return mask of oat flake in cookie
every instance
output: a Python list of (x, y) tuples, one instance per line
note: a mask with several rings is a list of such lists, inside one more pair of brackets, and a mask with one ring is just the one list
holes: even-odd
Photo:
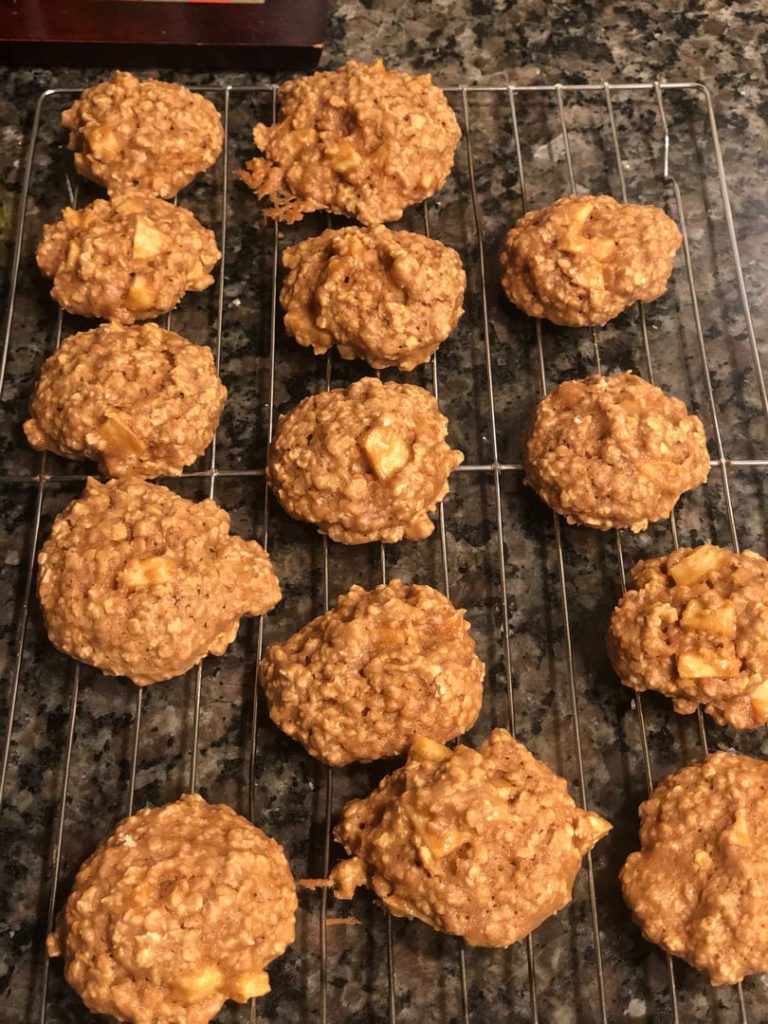
[(665, 290), (682, 237), (675, 223), (659, 208), (649, 205), (621, 204), (608, 196), (570, 195), (559, 199), (547, 207), (526, 213), (507, 234), (502, 255), (502, 284), (509, 299), (527, 314), (566, 326), (601, 326), (638, 300), (649, 301), (658, 298)]
[(305, 398), (295, 409), (280, 418), (269, 455), (266, 478), (284, 509), (293, 517), (314, 523), (333, 540), (348, 544), (424, 539), (435, 529), (429, 515), (448, 492), (448, 474), (464, 460), (461, 452), (451, 449), (445, 440), (448, 424), (432, 395), (417, 386), (364, 378), (345, 389), (335, 389)]
[(312, 347), (316, 355), (323, 354), (334, 344), (344, 359), (362, 358), (377, 369), (395, 366), (406, 372), (427, 361), (454, 328), (461, 316), (466, 276), (458, 253), (438, 241), (407, 231), (394, 232), (381, 225), (371, 228), (330, 229), (285, 250), (282, 263), (289, 271), (280, 296), (287, 332), (303, 345)]
[(50, 641), (60, 650), (111, 675), (124, 675), (140, 686), (181, 675), (209, 653), (221, 655), (236, 636), (241, 616), (264, 614), (280, 600), (280, 588), (266, 553), (258, 543), (229, 534), (230, 515), (210, 499), (197, 503), (182, 498), (166, 488), (128, 477), (103, 484), (90, 478), (83, 495), (60, 513), (39, 556), (38, 592)]
[(227, 806), (207, 804), (200, 795), (187, 795), (172, 804), (141, 811), (122, 822), (81, 867), (47, 944), (50, 956), (63, 956), (66, 979), (91, 1011), (138, 1024), (208, 1024), (228, 998), (243, 1003), (270, 990), (266, 968), (294, 939), (297, 902), (294, 882), (282, 846)]
[(526, 436), (523, 455), (526, 481), (553, 510), (566, 517), (568, 521), (601, 529), (626, 528), (639, 533), (650, 523), (667, 517), (682, 494), (706, 481), (710, 466), (703, 424), (699, 418), (688, 413), (684, 403), (629, 372), (608, 376), (594, 376), (581, 380), (566, 381), (543, 399), (536, 408)]
[(227, 393), (217, 374), (210, 347), (195, 344), (153, 323), (130, 327), (111, 323), (68, 337), (51, 357), (44, 363), (30, 403), (31, 418), (24, 423), (24, 432), (33, 448), (50, 450), (68, 459), (93, 459), (105, 475), (148, 477), (179, 474), (207, 448), (215, 432)]
[(220, 257), (213, 232), (203, 227), (189, 211), (141, 191), (130, 191), (107, 201), (100, 198), (81, 210), (66, 207), (59, 222), (45, 226), (37, 251), (37, 263), (43, 273), (53, 279), (52, 297), (67, 311), (84, 316), (117, 321), (126, 324), (156, 317), (174, 308), (186, 291), (202, 291), (214, 283), (210, 272)]
[(281, 729), (304, 745), (310, 754), (334, 766), (389, 757), (404, 753), (419, 734), (444, 742), (461, 734), (473, 725), (481, 707), (484, 671), (463, 613), (434, 588), (394, 580), (369, 592), (356, 585), (338, 599), (336, 608), (316, 618), (283, 643), (270, 646), (262, 660), (258, 676), (266, 694), (272, 719)]
[(639, 691), (656, 690), (671, 698), (676, 711), (688, 714), (702, 706), (719, 724), (751, 729), (768, 723), (768, 562), (754, 551), (736, 553), (709, 544), (696, 548), (683, 548), (665, 556), (639, 562), (631, 572), (637, 589), (629, 590), (612, 614), (607, 647), (614, 668), (624, 684)]
[(718, 752), (665, 778), (640, 808), (640, 851), (630, 854), (620, 874), (624, 897), (647, 939), (706, 973), (712, 985), (734, 985), (748, 975), (768, 971), (768, 763), (747, 756)]
[(351, 899), (357, 886), (368, 885), (392, 915), (418, 918), (440, 931), (462, 936), (470, 945), (504, 947), (520, 939), (571, 901), (573, 884), (583, 856), (612, 828), (599, 815), (577, 808), (567, 791), (566, 784), (503, 729), (494, 730), (478, 751), (463, 745), (451, 749), (421, 737), (412, 745), (406, 766), (387, 776), (369, 797), (348, 803), (334, 833), (351, 857), (335, 866), (331, 874), (337, 898)]
[(442, 91), (432, 84), (430, 75), (415, 76), (404, 72), (387, 71), (379, 59), (370, 66), (351, 61), (338, 70), (293, 80), (280, 87), (281, 119), (274, 125), (257, 124), (253, 132), (255, 144), (265, 155), (251, 160), (240, 174), (243, 181), (270, 204), (264, 213), (291, 224), (311, 211), (328, 210), (370, 225), (399, 220), (405, 207), (428, 198), (443, 185), (453, 165), (454, 153), (462, 133)]
[(223, 143), (223, 130), (220, 115), (209, 100), (181, 85), (152, 79), (140, 80), (130, 73), (117, 71), (111, 79), (84, 90), (72, 106), (62, 113), (62, 125), (70, 130), (68, 146), (74, 153), (74, 164), (80, 174), (104, 186), (112, 196), (135, 187), (170, 200), (199, 173), (208, 169), (218, 159)]

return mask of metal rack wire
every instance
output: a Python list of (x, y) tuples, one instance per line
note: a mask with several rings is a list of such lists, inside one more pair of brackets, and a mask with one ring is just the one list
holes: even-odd
[[(510, 222), (528, 207), (526, 170), (518, 107), (521, 97), (540, 96), (554, 102), (563, 142), (563, 189), (578, 190), (565, 98), (602, 98), (622, 201), (630, 200), (614, 106), (616, 96), (649, 96), (655, 103), (663, 140), (663, 166), (659, 169), (673, 215), (682, 231), (684, 264), (716, 455), (711, 464), (719, 474), (733, 548), (740, 550), (730, 476), (731, 467), (768, 467), (768, 458), (728, 459), (701, 316), (683, 192), (673, 173), (674, 160), (665, 100), (671, 94), (691, 96), (703, 101), (717, 170), (717, 179), (744, 324), (763, 413), (768, 420), (768, 397), (745, 285), (712, 102), (706, 88), (695, 83), (604, 84), (509, 87), (457, 87), (446, 90), (455, 105), (463, 128), (470, 218), (478, 262), (481, 342), (490, 460), (469, 461), (459, 471), (490, 480), (495, 536), (493, 556), (496, 578), (493, 583), (502, 610), (500, 632), (507, 725), (514, 734), (517, 722), (505, 544), (513, 525), (504, 514), (503, 478), (522, 471), (519, 462), (503, 462), (499, 437), (483, 209), (476, 177), (472, 99), (487, 97), (506, 102), (521, 210), (509, 212)], [(41, 455), (35, 473), (6, 473), (1, 482), (35, 488), (35, 506), (23, 585), (16, 619), (12, 668), (9, 681), (8, 719), (0, 773), (0, 811), (6, 786), (32, 598), (36, 554), (39, 546), (46, 490), (50, 484), (84, 481), (87, 474), (51, 472), (46, 454)], [(583, 807), (590, 805), (568, 588), (568, 569), (561, 522), (552, 516), (552, 531), (563, 636), (578, 797)], [(79, 666), (74, 664), (70, 679), (65, 741), (47, 901), (47, 922), (50, 929), (58, 903), (62, 850), (65, 845), (72, 762), (81, 689)], [(5, 382), (14, 327), (15, 305), (41, 121), (51, 98), (77, 91), (52, 89), (42, 94), (37, 106), (22, 182), (19, 226), (11, 267), (11, 286), (0, 366), (0, 395)], [(606, 1024), (611, 1019), (598, 887), (592, 857), (587, 855), (586, 871), (596, 1004), (593, 1016)], [(267, 446), (275, 423), (278, 320), (277, 299), (281, 236), (276, 224), (272, 231), (269, 309), (269, 365), (266, 403)], [(226, 284), (229, 160), (225, 145), (219, 231), (222, 256), (217, 287), (215, 341), (216, 366), (221, 367)], [(324, 888), (318, 895), (319, 1000), (310, 1015), (324, 1024), (334, 1018), (329, 1002), (328, 893)], [(248, 813), (255, 818), (255, 796), (259, 782), (259, 697), (254, 667), (252, 683), (252, 710), (248, 733)], [(391, 918), (386, 918), (387, 993), (386, 1011), (389, 1024), (400, 1020), (399, 950)], [(208, 453), (206, 468), (185, 474), (205, 481), (207, 497), (215, 497), (217, 481), (263, 476), (264, 468), (230, 469), (218, 465), (216, 440)], [(457, 990), (455, 1007), (445, 1019), (473, 1021), (471, 980), (463, 945), (455, 943)], [(144, 691), (137, 688), (133, 713), (127, 811), (134, 809), (142, 745), (141, 736)], [(277, 112), (277, 93), (273, 86), (205, 88), (220, 99), (226, 140), (230, 137), (231, 104), (251, 93), (270, 97), (273, 119)], [(331, 833), (334, 816), (334, 770), (324, 770), (321, 866), (326, 874), (331, 862)], [(198, 755), (202, 693), (202, 666), (195, 671), (188, 790), (198, 789)], [(547, 1020), (541, 1011), (534, 936), (525, 940), (529, 1021)], [(645, 779), (649, 792), (656, 780), (643, 698), (638, 694), (635, 705)], [(451, 516), (450, 506), (438, 513), (441, 587), (450, 597), (452, 574), (446, 518)], [(322, 607), (327, 610), (333, 596), (333, 546), (322, 538)], [(48, 961), (43, 960), (33, 1018), (44, 1024), (49, 1019)], [(666, 964), (670, 1020), (682, 1021), (676, 966), (668, 956)], [(549, 384), (541, 322), (534, 323), (538, 389), (545, 394)], [(637, 315), (648, 380), (656, 377), (645, 311), (639, 305)], [(616, 562), (621, 592), (626, 588), (625, 553), (621, 533), (615, 533)], [(269, 550), (271, 498), (265, 486), (260, 540)], [(737, 987), (738, 1020), (743, 1024), (760, 1019), (760, 1008), (750, 1019), (742, 986)], [(591, 332), (596, 372), (602, 368), (600, 332)], [(321, 387), (331, 387), (334, 366), (330, 356), (325, 359)], [(440, 401), (437, 354), (431, 362), (431, 388)], [(388, 580), (388, 552), (382, 544), (379, 554), (380, 579)], [(257, 626), (256, 665), (263, 651), (265, 618)], [(699, 714), (698, 725), (701, 749), (708, 750), (707, 727)], [(431, 234), (430, 206), (423, 205), (423, 232)], [(674, 516), (669, 523), (672, 545), (679, 545)], [(63, 320), (59, 313), (55, 342), (61, 343)], [(255, 1022), (259, 1011), (252, 1002), (247, 1015)]]

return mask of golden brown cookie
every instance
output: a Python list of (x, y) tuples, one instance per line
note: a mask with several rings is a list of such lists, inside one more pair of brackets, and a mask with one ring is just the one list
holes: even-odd
[(566, 784), (503, 729), (494, 730), (478, 751), (462, 745), (452, 749), (420, 737), (411, 748), (406, 766), (386, 777), (369, 797), (348, 803), (334, 833), (352, 859), (339, 863), (331, 873), (337, 898), (350, 899), (358, 885), (368, 885), (393, 915), (416, 917), (440, 931), (461, 936), (471, 945), (501, 947), (519, 940), (571, 901), (573, 884), (583, 856), (612, 828), (609, 823), (594, 813), (578, 809), (568, 794)]
[(484, 668), (469, 632), (470, 624), (445, 596), (428, 586), (407, 584), (396, 579), (369, 592), (356, 585), (337, 600), (336, 608), (316, 618), (282, 644), (271, 645), (262, 660), (258, 676), (266, 694), (272, 720), (291, 737), (301, 742), (311, 755), (334, 766), (395, 756), (404, 752), (419, 734), (443, 741), (459, 736), (475, 722), (482, 702)]
[(379, 59), (369, 66), (351, 60), (339, 69), (289, 81), (280, 88), (281, 119), (274, 125), (257, 124), (253, 131), (255, 144), (266, 156), (250, 160), (239, 176), (258, 196), (271, 204), (263, 213), (291, 224), (311, 211), (328, 210), (370, 225), (399, 220), (405, 207), (428, 198), (442, 187), (453, 165), (454, 153), (462, 133), (442, 91), (432, 84), (430, 75), (415, 76), (404, 72), (387, 71)]
[(568, 521), (601, 529), (628, 528), (634, 532), (642, 531), (652, 522), (668, 517), (682, 494), (706, 481), (710, 466), (703, 423), (678, 399), (667, 396), (658, 388), (630, 373), (566, 381), (538, 403), (526, 436), (523, 457), (526, 481), (553, 510), (566, 517)]
[(455, 327), (461, 314), (466, 278), (458, 253), (439, 242), (408, 231), (393, 232), (381, 225), (369, 228), (330, 229), (285, 250), (282, 263), (289, 271), (280, 296), (287, 332), (301, 344), (312, 347), (316, 355), (323, 354), (335, 344), (343, 359), (361, 358), (377, 369), (395, 366), (407, 371), (428, 360)]
[(526, 213), (507, 234), (501, 259), (503, 288), (510, 300), (527, 314), (566, 326), (601, 326), (638, 300), (651, 301), (663, 294), (672, 270), (674, 256), (681, 243), (681, 235), (675, 223), (659, 208), (650, 205), (620, 204), (609, 196), (571, 195), (560, 198), (545, 208)]
[(261, 615), (281, 600), (280, 588), (268, 557), (259, 544), (229, 534), (230, 515), (213, 501), (191, 502), (164, 487), (127, 477), (102, 484), (90, 477), (83, 495), (59, 514), (39, 555), (38, 592), (50, 641), (60, 650), (111, 675), (124, 675), (140, 686), (181, 675), (209, 653), (221, 655), (235, 638), (242, 615)]
[(269, 454), (266, 478), (284, 509), (293, 517), (314, 523), (333, 540), (348, 544), (424, 539), (435, 529), (429, 515), (448, 492), (448, 474), (463, 461), (463, 455), (446, 444), (447, 422), (430, 393), (416, 386), (365, 378), (344, 389), (335, 389), (305, 398), (295, 409), (280, 418)]
[(179, 84), (148, 79), (140, 80), (130, 73), (117, 71), (111, 79), (84, 90), (79, 98), (61, 116), (62, 125), (70, 130), (68, 148), (74, 152), (74, 164), (80, 174), (104, 186), (111, 195), (137, 188), (170, 200), (198, 174), (208, 169), (218, 159), (223, 143), (223, 130), (220, 115), (209, 100)]
[(227, 806), (207, 804), (200, 795), (187, 795), (172, 804), (141, 811), (122, 822), (81, 867), (53, 933), (47, 937), (49, 956), (63, 956), (66, 979), (91, 1011), (138, 1024), (208, 1024), (228, 998), (243, 1003), (270, 990), (265, 966), (282, 954), (294, 938), (297, 901), (294, 882), (282, 846)]
[(81, 210), (66, 208), (59, 222), (45, 226), (37, 251), (37, 263), (43, 273), (53, 279), (52, 297), (67, 311), (84, 316), (112, 320), (125, 324), (156, 317), (172, 309), (187, 291), (203, 291), (213, 283), (210, 273), (220, 257), (213, 232), (203, 227), (189, 211), (141, 191), (122, 193), (109, 201), (100, 198)]
[(639, 562), (631, 572), (637, 588), (626, 593), (613, 613), (607, 640), (611, 663), (624, 684), (638, 691), (656, 690), (672, 698), (675, 710), (688, 715), (701, 706), (720, 724), (750, 729), (768, 723), (768, 562), (754, 551), (737, 554), (709, 544), (695, 548), (683, 548), (665, 556)]
[(178, 475), (206, 449), (215, 433), (227, 393), (217, 374), (210, 347), (193, 344), (177, 334), (150, 323), (132, 327), (106, 323), (92, 330), (72, 335), (44, 363), (30, 403), (30, 418), (23, 425), (29, 443), (38, 450), (48, 449), (68, 459), (97, 461), (100, 471), (109, 477)]
[(620, 874), (624, 895), (645, 938), (707, 973), (713, 985), (735, 984), (748, 975), (768, 971), (768, 762), (730, 753), (718, 752), (665, 778), (640, 808), (640, 851), (630, 854)]

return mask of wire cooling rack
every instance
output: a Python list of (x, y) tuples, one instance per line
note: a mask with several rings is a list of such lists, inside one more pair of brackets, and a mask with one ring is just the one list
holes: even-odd
[[(312, 390), (345, 384), (370, 370), (329, 357), (319, 361), (282, 334), (277, 304), (281, 247), (328, 226), (320, 217), (285, 230), (259, 221), (255, 200), (232, 176), (251, 153), (250, 126), (277, 115), (275, 87), (222, 87), (202, 89), (220, 108), (228, 144), (216, 169), (185, 191), (180, 201), (216, 230), (223, 256), (215, 289), (185, 299), (171, 320), (176, 331), (212, 346), (231, 398), (208, 456), (179, 480), (162, 481), (190, 498), (214, 497), (233, 513), (233, 529), (259, 538), (274, 559), (286, 599), (271, 615), (244, 625), (235, 646), (178, 681), (142, 690), (75, 664), (50, 649), (34, 598), (35, 555), (53, 517), (84, 486), (84, 467), (27, 450), (19, 426), (39, 363), (66, 335), (89, 325), (54, 309), (32, 259), (41, 224), (56, 218), (62, 205), (87, 203), (97, 193), (73, 178), (57, 118), (77, 90), (47, 90), (37, 105), (23, 178), (0, 372), (4, 604), (0, 617), (7, 678), (1, 784), (0, 848), (9, 863), (0, 970), (9, 1021), (72, 1022), (92, 1019), (44, 955), (44, 939), (80, 862), (126, 813), (192, 791), (230, 803), (284, 843), (297, 878), (324, 875), (335, 858), (331, 829), (345, 800), (368, 792), (393, 764), (330, 770), (314, 762), (269, 723), (255, 681), (263, 645), (287, 636), (357, 581), (367, 587), (397, 575), (438, 586), (468, 611), (488, 674), (485, 706), (469, 741), (480, 741), (493, 726), (507, 726), (568, 780), (576, 800), (610, 817), (615, 831), (585, 860), (572, 905), (508, 951), (473, 950), (418, 923), (389, 918), (362, 892), (347, 906), (326, 892), (301, 892), (296, 944), (270, 970), (273, 992), (248, 1008), (228, 1004), (216, 1020), (355, 1022), (616, 1021), (765, 1021), (768, 995), (759, 976), (734, 989), (711, 989), (698, 973), (643, 942), (618, 891), (617, 870), (637, 841), (637, 806), (661, 775), (718, 746), (765, 755), (765, 732), (737, 735), (699, 718), (676, 716), (662, 698), (634, 695), (619, 685), (607, 667), (602, 634), (635, 559), (704, 540), (764, 550), (766, 390), (744, 279), (712, 103), (706, 88), (693, 82), (456, 88), (446, 90), (464, 131), (454, 172), (440, 196), (407, 214), (401, 226), (428, 233), (459, 249), (468, 272), (466, 315), (438, 356), (407, 379), (432, 388), (451, 424), (451, 440), (466, 452), (431, 539), (415, 544), (345, 548), (292, 521), (269, 499), (263, 465), (277, 414)], [(565, 378), (631, 368), (683, 399), (706, 420), (713, 468), (708, 485), (683, 498), (674, 517), (637, 537), (569, 528), (522, 487), (519, 438), (538, 396)], [(630, 311), (599, 331), (562, 329), (523, 318), (499, 293), (498, 251), (505, 231), (523, 212), (568, 192), (599, 192), (664, 206), (682, 230), (683, 245), (668, 293), (655, 304)]]

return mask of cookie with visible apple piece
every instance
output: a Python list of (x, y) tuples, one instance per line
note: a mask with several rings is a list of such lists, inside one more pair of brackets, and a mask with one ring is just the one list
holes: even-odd
[(424, 539), (435, 530), (430, 515), (448, 492), (448, 476), (463, 460), (463, 454), (446, 444), (448, 424), (432, 395), (421, 387), (369, 378), (363, 378), (345, 389), (334, 389), (306, 398), (290, 412), (281, 417), (268, 455), (267, 480), (282, 506), (292, 517), (314, 523), (333, 540), (348, 544)]
[(51, 295), (67, 312), (129, 324), (156, 317), (173, 309), (187, 291), (203, 291), (214, 282), (210, 272), (221, 257), (213, 232), (203, 227), (189, 211), (137, 189), (117, 195), (111, 200), (98, 199), (83, 209), (64, 208), (61, 221), (45, 226), (35, 255), (41, 271), (53, 280)]
[(768, 970), (768, 763), (748, 756), (717, 752), (666, 777), (640, 807), (640, 851), (630, 854), (620, 874), (624, 897), (646, 938), (707, 974), (712, 985), (735, 985), (747, 976)]
[(382, 225), (371, 228), (331, 229), (288, 248), (283, 255), (283, 264), (289, 271), (280, 295), (286, 330), (302, 345), (311, 346), (316, 355), (325, 354), (333, 345), (344, 359), (362, 358), (376, 369), (395, 367), (408, 372), (428, 360), (453, 330), (461, 316), (466, 277), (458, 252), (440, 242), (409, 231), (391, 231)]
[(638, 691), (655, 690), (671, 698), (676, 712), (691, 714), (700, 706), (720, 724), (746, 730), (768, 723), (768, 561), (752, 550), (737, 553), (709, 544), (694, 548), (682, 548), (662, 557), (641, 561), (631, 570), (635, 588), (628, 591), (613, 612), (607, 638), (609, 659), (624, 684)]
[(23, 425), (29, 443), (38, 450), (49, 450), (72, 460), (94, 459), (105, 476), (116, 477), (129, 475), (148, 478), (163, 475), (178, 475), (206, 449), (215, 433), (227, 393), (217, 374), (211, 348), (191, 342), (153, 323), (129, 326), (110, 323), (68, 337), (44, 363), (30, 402), (30, 417)]
[(635, 533), (646, 529), (649, 523), (668, 517), (684, 492), (706, 481), (711, 467), (702, 420), (689, 413), (684, 403), (630, 372), (606, 376), (596, 375), (580, 380), (567, 380), (542, 399), (536, 407), (525, 437), (523, 456), (526, 483), (557, 513), (566, 517), (568, 522), (604, 530), (626, 528)]
[(504, 947), (522, 938), (571, 901), (573, 885), (584, 855), (612, 828), (600, 815), (578, 808), (567, 791), (567, 784), (503, 729), (495, 729), (478, 751), (462, 744), (452, 749), (425, 738), (418, 738), (411, 747), (406, 765), (385, 778), (370, 796), (347, 804), (334, 833), (351, 858), (337, 864), (331, 873), (336, 898), (351, 899), (357, 886), (367, 885), (394, 916), (418, 918), (437, 930), (463, 937), (471, 946)]
[(432, 83), (431, 77), (386, 69), (380, 59), (369, 66), (352, 60), (335, 71), (320, 72), (287, 82), (279, 89), (280, 117), (274, 125), (257, 124), (253, 130), (254, 143), (265, 155), (251, 159), (239, 176), (261, 198), (272, 204), (264, 209), (265, 215), (292, 224), (309, 212), (325, 210), (371, 225), (399, 220), (406, 206), (423, 201), (441, 188), (450, 172), (461, 133), (458, 122), (442, 91)]
[(164, 487), (129, 477), (103, 484), (90, 477), (83, 494), (58, 515), (38, 558), (38, 593), (49, 638), (58, 649), (111, 675), (124, 675), (140, 686), (181, 675), (209, 653), (221, 655), (235, 638), (242, 616), (264, 614), (281, 599), (280, 587), (267, 554), (257, 542), (229, 534), (230, 515), (210, 499), (195, 504)]
[(356, 585), (338, 599), (336, 607), (311, 621), (286, 641), (270, 646), (260, 664), (259, 679), (266, 693), (271, 718), (283, 731), (303, 744), (311, 755), (334, 766), (395, 756), (405, 752), (416, 737), (423, 734), (441, 742), (455, 738), (474, 725), (482, 703), (484, 666), (478, 657), (463, 610), (455, 608), (448, 598), (431, 587), (394, 580), (368, 591)]
[(566, 326), (602, 326), (636, 301), (651, 301), (663, 294), (672, 271), (674, 257), (681, 243), (681, 235), (674, 221), (660, 208), (650, 205), (619, 203), (609, 196), (571, 195), (560, 198), (545, 208), (527, 212), (508, 232), (501, 258), (503, 287), (509, 299), (528, 315)]
[(172, 804), (143, 810), (121, 822), (79, 870), (70, 895), (47, 942), (49, 956), (63, 956), (66, 979), (91, 1011), (138, 1024), (208, 1024), (228, 998), (243, 1003), (271, 990), (265, 967), (283, 952), (294, 939), (297, 904), (295, 885), (282, 846), (227, 806), (208, 804), (200, 795), (186, 795)]
[(104, 186), (111, 196), (135, 187), (170, 200), (199, 173), (205, 171), (217, 160), (223, 146), (223, 128), (221, 118), (213, 103), (202, 95), (179, 84), (149, 79), (140, 80), (128, 72), (116, 71), (112, 78), (84, 90), (75, 103), (61, 114), (62, 125), (69, 129), (68, 148), (74, 152), (74, 164), (80, 174)]

